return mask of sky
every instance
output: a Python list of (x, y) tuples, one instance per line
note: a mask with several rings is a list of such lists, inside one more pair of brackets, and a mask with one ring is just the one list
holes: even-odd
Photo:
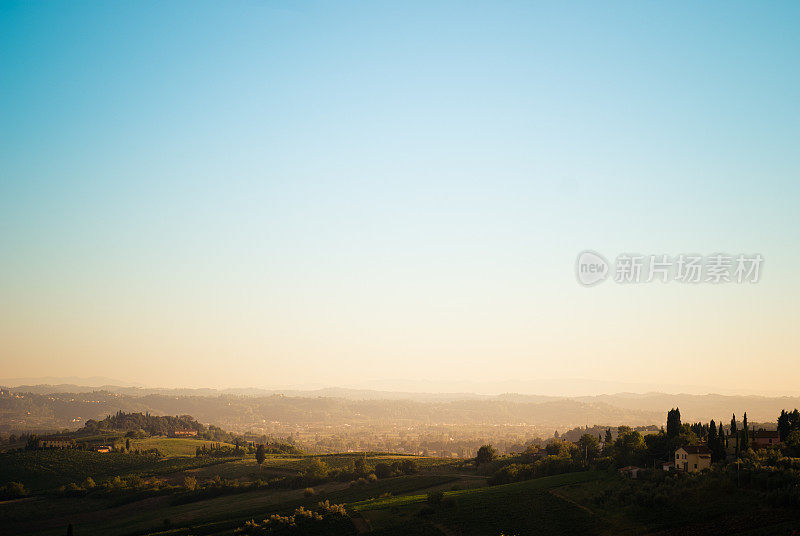
[[(557, 389), (563, 379), (641, 390), (692, 388), (701, 392), (799, 393), (800, 229), (800, 42), (795, 31), (800, 9), (796, 2), (610, 2), (2, 2), (0, 13), (0, 377), (102, 376), (150, 386), (260, 387), (335, 386), (488, 391)], [(576, 256), (588, 248), (613, 261), (620, 254), (761, 254), (764, 260), (757, 284), (604, 283), (588, 288), (576, 281)]]

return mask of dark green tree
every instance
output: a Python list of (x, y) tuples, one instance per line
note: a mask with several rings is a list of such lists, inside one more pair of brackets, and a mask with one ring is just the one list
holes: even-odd
[(496, 451), (492, 445), (484, 445), (479, 448), (475, 459), (476, 465), (479, 465), (491, 462), (496, 456)]
[(613, 454), (615, 462), (618, 466), (635, 465), (641, 463), (642, 459), (646, 454), (644, 441), (642, 435), (638, 432), (626, 426), (620, 426), (618, 430), (618, 436), (614, 444)]
[(377, 477), (381, 479), (388, 478), (393, 476), (393, 472), (392, 468), (389, 464), (384, 462), (381, 462), (376, 464), (374, 468), (374, 472)]
[(37, 450), (40, 446), (40, 441), (36, 434), (29, 435), (27, 440), (25, 450)]
[(789, 415), (785, 410), (781, 410), (781, 412), (777, 422), (780, 440), (781, 442), (785, 441), (789, 434), (791, 430), (791, 426), (790, 422)]
[(265, 447), (264, 444), (259, 444), (256, 450), (255, 457), (259, 467), (259, 472), (260, 474), (261, 467), (266, 457)]
[(746, 412), (745, 411), (743, 418), (741, 435), (739, 443), (739, 447), (741, 451), (746, 451), (749, 447), (749, 432)]
[(646, 450), (646, 464), (648, 467), (659, 461), (667, 460), (672, 458), (673, 454), (670, 450), (669, 443), (666, 433), (662, 431), (658, 433), (644, 435), (644, 439)]
[(412, 460), (408, 459), (409, 460), (403, 460), (400, 464), (400, 469), (402, 473), (407, 474), (413, 474), (417, 472), (417, 467), (416, 463)]
[(366, 460), (366, 454), (355, 459), (354, 464), (354, 473), (357, 475), (365, 475), (367, 471)]
[(707, 432), (707, 445), (711, 448), (715, 443), (717, 439), (717, 429), (715, 420), (711, 419)]
[(588, 463), (597, 458), (600, 452), (598, 440), (591, 434), (583, 434), (577, 443), (582, 458)]
[(667, 416), (667, 427), (666, 429), (668, 438), (673, 439), (678, 436), (681, 432), (682, 427), (681, 422), (680, 412), (678, 408), (670, 409)]
[(800, 412), (796, 407), (792, 412), (788, 414), (789, 422), (791, 431), (800, 430)]

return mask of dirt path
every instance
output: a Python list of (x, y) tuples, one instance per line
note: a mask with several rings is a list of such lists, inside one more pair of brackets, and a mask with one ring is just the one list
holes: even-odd
[(564, 495), (558, 491), (558, 488), (549, 490), (549, 493), (556, 497), (569, 503), (594, 516), (594, 513), (589, 508), (583, 505)]

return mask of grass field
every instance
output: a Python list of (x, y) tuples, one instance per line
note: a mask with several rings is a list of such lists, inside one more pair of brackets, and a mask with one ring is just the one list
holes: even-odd
[(424, 516), (420, 515), (424, 513), (426, 494), (416, 494), (365, 501), (351, 505), (354, 510), (359, 511), (369, 520), (376, 534), (384, 536), (397, 535), (435, 534), (434, 530), (443, 531), (438, 527), (443, 527), (452, 534), (483, 536), (505, 534), (521, 536), (527, 535), (598, 534), (602, 531), (602, 521), (580, 508), (550, 493), (553, 488), (599, 478), (598, 473), (585, 472), (552, 476), (519, 483), (450, 492), (444, 494), (453, 504), (449, 506), (440, 505)]
[[(205, 445), (209, 447), (213, 444), (219, 444), (219, 442), (205, 441), (187, 438), (172, 438), (157, 436), (141, 439), (130, 439), (131, 449), (139, 449), (141, 450), (156, 449), (167, 457), (172, 457), (195, 456), (197, 447)], [(226, 443), (222, 443), (223, 446), (234, 447), (234, 445)]]
[[(545, 489), (598, 479), (598, 473), (592, 472), (579, 472), (545, 477), (527, 481), (496, 486), (474, 489), (451, 491), (444, 493), (445, 497), (452, 497), (458, 500), (478, 494), (484, 497), (541, 489)], [(382, 498), (358, 502), (351, 505), (355, 511), (367, 511), (402, 506), (424, 502), (426, 498), (425, 493), (415, 495), (406, 495), (399, 497)]]
[(765, 504), (754, 490), (712, 486), (689, 486), (681, 491), (679, 500), (666, 502), (657, 506), (632, 504), (623, 506), (598, 500), (605, 495), (628, 488), (639, 489), (646, 487), (643, 483), (635, 483), (618, 478), (614, 475), (607, 475), (601, 479), (589, 482), (577, 483), (559, 489), (558, 493), (567, 499), (583, 505), (607, 522), (604, 534), (619, 536), (631, 536), (648, 533), (657, 533), (664, 536), (675, 534), (731, 535), (736, 534), (789, 535), (800, 528), (800, 512), (784, 509), (772, 508)]

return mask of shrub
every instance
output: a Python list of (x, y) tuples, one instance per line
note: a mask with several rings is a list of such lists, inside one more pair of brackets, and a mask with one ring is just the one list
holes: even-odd
[(0, 490), (0, 498), (5, 499), (14, 499), (24, 497), (28, 495), (28, 493), (23, 484), (18, 482), (10, 482), (3, 486)]
[(302, 473), (306, 478), (314, 480), (324, 478), (327, 476), (329, 469), (326, 463), (318, 458), (313, 458), (302, 468)]
[(342, 505), (330, 504), (327, 500), (319, 503), (316, 511), (306, 509), (302, 507), (296, 509), (291, 516), (282, 516), (278, 514), (274, 514), (262, 522), (249, 521), (235, 530), (235, 534), (256, 535), (280, 534), (285, 536), (294, 535), (309, 536), (313, 535), (348, 534), (352, 533), (352, 521)]
[(370, 473), (367, 477), (367, 481), (370, 483), (372, 483), (377, 482), (378, 478), (375, 473)]
[(417, 472), (417, 466), (414, 460), (409, 459), (405, 460), (399, 463), (400, 471), (404, 474), (413, 474)]
[(317, 494), (313, 487), (309, 487), (304, 489), (304, 496), (308, 498), (308, 497), (312, 497)]
[(374, 473), (376, 477), (381, 479), (386, 478), (393, 476), (393, 471), (391, 466), (386, 463), (382, 462), (375, 465), (374, 469)]

